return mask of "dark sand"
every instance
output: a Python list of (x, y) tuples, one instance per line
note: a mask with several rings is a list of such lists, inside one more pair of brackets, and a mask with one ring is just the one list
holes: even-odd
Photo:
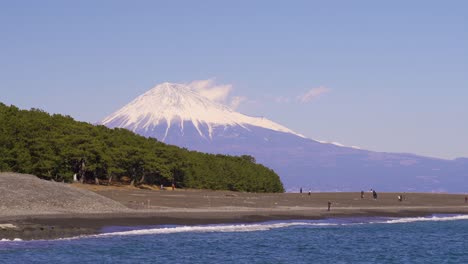
[[(255, 222), (272, 220), (315, 219), (344, 217), (385, 216), (401, 217), (412, 216), (424, 216), (434, 214), (468, 214), (468, 205), (465, 201), (465, 195), (457, 194), (409, 193), (379, 193), (377, 200), (372, 199), (372, 194), (366, 191), (364, 199), (360, 199), (360, 193), (312, 193), (309, 197), (308, 193), (261, 194), (200, 190), (151, 190), (128, 187), (106, 187), (89, 185), (73, 184), (74, 187), (91, 191), (118, 202), (129, 209), (121, 212), (107, 212), (87, 214), (77, 213), (66, 213), (41, 215), (1, 216), (0, 223), (10, 223), (17, 226), (16, 230), (11, 228), (0, 228), (0, 238), (17, 238), (28, 239), (66, 237), (82, 234), (98, 233), (105, 226), (161, 225), (166, 224), (191, 225), (225, 223)], [(399, 202), (396, 196), (404, 194), (404, 200)], [(327, 209), (328, 200), (332, 203), (330, 212)], [(25, 233), (25, 228), (31, 229)]]

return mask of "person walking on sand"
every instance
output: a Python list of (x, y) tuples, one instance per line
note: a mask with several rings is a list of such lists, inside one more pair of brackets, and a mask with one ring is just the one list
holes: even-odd
[(361, 190), (361, 199), (364, 199), (364, 192), (365, 191)]
[(311, 196), (311, 190), (309, 188), (308, 195), (309, 196)]
[(302, 194), (302, 186), (300, 189), (300, 194)]
[(330, 211), (331, 205), (332, 204), (331, 201), (328, 201), (328, 211)]
[(375, 190), (372, 191), (374, 200), (378, 199), (377, 198), (377, 194)]

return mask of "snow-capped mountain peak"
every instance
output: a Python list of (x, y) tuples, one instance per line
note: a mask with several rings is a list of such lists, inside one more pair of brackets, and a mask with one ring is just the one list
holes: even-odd
[(211, 100), (199, 93), (199, 87), (188, 85), (169, 83), (163, 83), (148, 91), (105, 119), (102, 124), (112, 128), (117, 127), (129, 129), (143, 136), (152, 137), (165, 142), (192, 150), (224, 155), (252, 155), (258, 163), (266, 165), (279, 174), (287, 189), (299, 189), (298, 186), (325, 191), (354, 191), (366, 188), (375, 188), (382, 191), (430, 191), (437, 190), (461, 192), (468, 188), (465, 180), (468, 163), (463, 160), (449, 161), (432, 159), (409, 154), (382, 153), (369, 151), (355, 147), (347, 147), (333, 141), (327, 142), (308, 139), (284, 127), (265, 118), (257, 118), (244, 115)]
[[(174, 125), (178, 125), (183, 133), (184, 125), (187, 121), (193, 124), (200, 136), (207, 138), (212, 138), (213, 128), (221, 126), (239, 126), (248, 130), (250, 126), (260, 127), (276, 131), (288, 133), (303, 137), (289, 129), (265, 118), (252, 117), (238, 113), (227, 107), (211, 100), (201, 95), (189, 86), (182, 84), (170, 83), (166, 82), (156, 86), (106, 118), (101, 123), (106, 126), (127, 128), (134, 131), (139, 130), (146, 130), (153, 129), (159, 125), (164, 125), (166, 129), (163, 140), (167, 137), (169, 129)], [(200, 126), (208, 128), (206, 133)]]

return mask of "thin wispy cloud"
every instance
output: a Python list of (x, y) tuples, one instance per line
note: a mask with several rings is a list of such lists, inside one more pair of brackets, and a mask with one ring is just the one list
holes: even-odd
[(217, 84), (215, 78), (203, 80), (196, 80), (186, 84), (192, 89), (201, 95), (211, 100), (222, 104), (228, 106), (233, 109), (237, 109), (240, 105), (249, 100), (245, 97), (241, 96), (235, 96), (231, 97), (230, 95), (233, 90), (233, 84)]
[(282, 96), (277, 96), (279, 97), (275, 97), (274, 100), (277, 103), (289, 103), (291, 102), (291, 98)]
[(330, 90), (328, 87), (320, 86), (320, 87), (311, 89), (306, 93), (297, 97), (298, 101), (302, 103), (308, 103), (317, 98), (331, 91)]
[(230, 108), (234, 110), (235, 110), (239, 107), (240, 103), (241, 105), (242, 103), (247, 101), (247, 98), (242, 96), (236, 96), (232, 98), (230, 104)]
[(275, 103), (282, 104), (287, 104), (297, 102), (304, 103), (308, 103), (321, 96), (331, 91), (332, 90), (328, 88), (323, 86), (321, 86), (317, 88), (314, 88), (310, 90), (304, 94), (295, 97), (282, 96), (272, 97), (268, 98), (271, 100), (272, 99)]
[(215, 79), (208, 79), (206, 80), (195, 80), (187, 85), (196, 91), (203, 96), (213, 101), (221, 103), (225, 103), (228, 97), (232, 90), (232, 84), (216, 84)]

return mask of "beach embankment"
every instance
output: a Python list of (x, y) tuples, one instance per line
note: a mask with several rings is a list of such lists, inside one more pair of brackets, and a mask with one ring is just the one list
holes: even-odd
[[(377, 199), (373, 199), (372, 194), (366, 191), (361, 199), (360, 189), (356, 192), (300, 193), (244, 193), (224, 191), (172, 189), (161, 190), (148, 186), (144, 188), (125, 186), (101, 186), (82, 184), (67, 184), (41, 180), (34, 176), (10, 173), (0, 173), (0, 239), (32, 239), (68, 237), (77, 235), (98, 233), (103, 227), (112, 226), (161, 225), (169, 224), (188, 225), (256, 222), (274, 220), (291, 220), (347, 217), (390, 216), (388, 217), (424, 216), (434, 214), (468, 214), (468, 205), (463, 194), (416, 193), (379, 193)], [(327, 206), (329, 201), (332, 205), (329, 212)], [(397, 199), (399, 195), (404, 195), (402, 200)]]

